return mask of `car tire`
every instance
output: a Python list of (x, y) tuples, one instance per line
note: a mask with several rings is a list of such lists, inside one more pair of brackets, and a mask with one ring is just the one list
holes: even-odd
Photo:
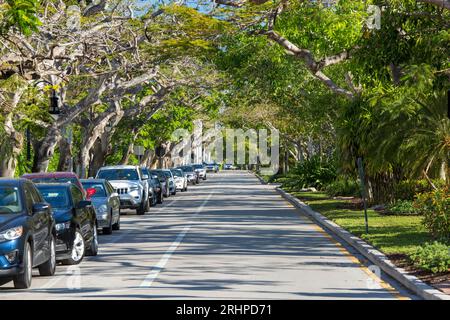
[(157, 202), (158, 204), (162, 204), (163, 202), (163, 196), (164, 198), (162, 191), (159, 193), (158, 201)]
[(148, 200), (146, 201), (143, 200), (139, 206), (136, 210), (137, 215), (145, 215), (145, 214), (148, 210)]
[(97, 228), (96, 224), (94, 224), (93, 229), (94, 234), (89, 248), (86, 252), (86, 255), (89, 256), (97, 256), (98, 254), (98, 237)]
[(115, 230), (120, 230), (120, 216), (119, 214), (118, 220), (114, 225), (113, 223), (112, 229)]
[(55, 274), (56, 268), (56, 251), (55, 238), (52, 234), (50, 242), (50, 257), (48, 261), (42, 264), (38, 267), (40, 276), (52, 276)]
[(203, 180), (207, 180), (207, 179), (206, 175), (204, 178), (203, 176)]
[(104, 227), (102, 230), (103, 234), (108, 235), (112, 234), (113, 226), (112, 227), (112, 222), (113, 216), (112, 218), (112, 213), (111, 211), (110, 218), (110, 222), (108, 227)]
[(83, 237), (78, 227), (75, 231), (74, 244), (73, 242), (71, 256), (67, 259), (65, 259), (61, 262), (65, 265), (76, 265), (80, 263), (83, 259), (85, 255), (86, 250), (85, 247), (85, 242)]
[(175, 196), (177, 192), (176, 189), (176, 187), (173, 192), (172, 191), (171, 195)]
[(25, 244), (24, 248), (23, 257), (23, 262), (24, 268), (23, 273), (16, 275), (13, 279), (14, 287), (17, 289), (26, 289), (30, 287), (31, 286), (32, 278), (32, 250), (29, 242), (27, 241)]

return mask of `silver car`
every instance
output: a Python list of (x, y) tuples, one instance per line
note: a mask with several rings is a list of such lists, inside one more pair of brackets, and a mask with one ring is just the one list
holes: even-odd
[(196, 173), (194, 169), (192, 166), (188, 165), (184, 166), (181, 166), (176, 168), (176, 169), (180, 169), (186, 174), (188, 182), (194, 185), (199, 183), (199, 176), (197, 172)]
[(149, 211), (150, 205), (148, 190), (148, 175), (143, 174), (139, 166), (125, 165), (121, 165), (117, 166), (109, 166), (100, 168), (96, 177), (98, 179), (105, 179), (109, 181), (119, 195), (122, 210), (123, 209), (135, 209), (138, 215), (143, 215)]
[(180, 169), (176, 169), (172, 168), (174, 169), (170, 169), (174, 177), (175, 181), (176, 188), (181, 191), (187, 191), (188, 186), (188, 182), (187, 175)]
[(162, 169), (161, 171), (165, 174), (168, 179), (169, 183), (169, 190), (171, 194), (172, 195), (176, 195), (176, 186), (174, 177), (171, 171), (172, 170), (166, 169)]
[(104, 179), (82, 179), (80, 180), (90, 199), (95, 209), (97, 221), (97, 227), (103, 231), (103, 234), (111, 234), (113, 230), (120, 230), (120, 198), (110, 183)]
[(205, 180), (207, 179), (207, 174), (205, 166), (202, 164), (194, 164), (192, 165), (194, 169), (198, 174), (200, 179)]

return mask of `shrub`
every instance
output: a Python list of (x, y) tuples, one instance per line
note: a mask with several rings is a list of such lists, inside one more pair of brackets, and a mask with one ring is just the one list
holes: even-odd
[(325, 189), (326, 193), (330, 196), (359, 196), (360, 194), (360, 186), (358, 182), (358, 181), (352, 179), (348, 179), (341, 177), (327, 185)]
[(419, 214), (423, 214), (423, 223), (434, 238), (438, 239), (449, 240), (450, 238), (450, 190), (449, 185), (443, 188), (429, 192), (417, 195), (417, 198), (414, 202), (414, 206)]
[(287, 176), (285, 181), (282, 186), (293, 189), (299, 189), (307, 187), (314, 187), (318, 189), (322, 189), (328, 184), (336, 179), (336, 168), (333, 162), (329, 160), (322, 160), (318, 157), (313, 157), (310, 159), (297, 164), (291, 171)]
[(398, 200), (392, 204), (388, 206), (388, 209), (389, 213), (400, 214), (416, 214), (417, 210), (414, 206), (414, 205), (413, 201), (407, 200)]
[(445, 272), (449, 269), (450, 265), (450, 248), (446, 244), (440, 243), (435, 241), (434, 243), (427, 243), (416, 250), (410, 257), (416, 267), (427, 271), (431, 271), (432, 273)]
[[(404, 180), (397, 183), (394, 187), (394, 198), (402, 200), (414, 200), (415, 195), (418, 194), (432, 191), (430, 184), (424, 179), (420, 180)], [(432, 182), (438, 187), (443, 187), (446, 182), (437, 179)]]

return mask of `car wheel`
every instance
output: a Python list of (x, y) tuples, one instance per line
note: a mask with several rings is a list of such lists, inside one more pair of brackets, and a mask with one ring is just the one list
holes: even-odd
[(158, 204), (162, 204), (163, 202), (163, 195), (162, 190), (159, 194), (158, 201), (157, 202)]
[(14, 277), (13, 281), (14, 283), (14, 287), (17, 289), (25, 289), (30, 287), (31, 286), (32, 278), (32, 251), (29, 242), (26, 242), (24, 247), (23, 260), (23, 264), (24, 268), (23, 273), (18, 275)]
[(39, 271), (40, 276), (52, 276), (55, 274), (56, 268), (56, 253), (55, 238), (52, 234), (50, 241), (50, 257), (48, 261), (38, 267)]
[(112, 218), (112, 213), (111, 211), (110, 218), (109, 226), (102, 229), (103, 234), (108, 235), (112, 234), (112, 230), (113, 230), (112, 226), (112, 222), (113, 216)]
[(176, 187), (172, 193), (170, 194), (175, 196), (177, 192), (176, 189)]
[(114, 223), (112, 227), (113, 229), (114, 230), (120, 230), (120, 216), (119, 214), (118, 220), (115, 224)]
[(203, 178), (203, 180), (207, 180), (206, 174)]
[(95, 224), (94, 223), (93, 230), (93, 238), (91, 242), (90, 247), (87, 251), (87, 255), (90, 256), (97, 256), (98, 254), (98, 237), (97, 228)]
[(79, 229), (76, 229), (71, 253), (69, 258), (62, 261), (63, 264), (68, 265), (74, 265), (78, 264), (83, 260), (85, 253), (85, 244), (84, 239)]

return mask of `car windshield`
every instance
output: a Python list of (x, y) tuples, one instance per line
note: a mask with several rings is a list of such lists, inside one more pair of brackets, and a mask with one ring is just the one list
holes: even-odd
[(0, 214), (17, 213), (21, 212), (22, 211), (22, 207), (19, 195), (19, 191), (17, 187), (1, 186), (0, 187)]
[(70, 201), (67, 188), (62, 187), (42, 186), (37, 185), (37, 187), (40, 192), (44, 198), (46, 202), (50, 204), (53, 208), (66, 208), (70, 207)]
[(157, 176), (159, 180), (164, 181), (165, 181), (166, 177), (164, 173), (162, 171), (154, 170), (152, 171), (151, 172), (152, 175), (156, 175)]
[(199, 164), (197, 165), (193, 165), (193, 168), (196, 169), (203, 169), (204, 167), (204, 166)]
[(177, 177), (181, 177), (183, 176), (181, 170), (172, 170), (172, 174)]
[(90, 189), (94, 189), (97, 191), (90, 197), (94, 198), (99, 197), (105, 197), (107, 196), (105, 188), (103, 184), (104, 183), (86, 182), (82, 182), (82, 184), (85, 190)]
[(194, 170), (192, 166), (184, 166), (179, 168), (181, 169), (185, 172), (193, 172)]
[(77, 179), (73, 177), (38, 177), (34, 178), (31, 178), (29, 179), (35, 183), (68, 183), (77, 184)]
[(172, 175), (170, 171), (163, 171), (164, 175), (168, 178), (172, 178)]
[(99, 171), (97, 178), (101, 179), (112, 180), (139, 180), (139, 176), (136, 170), (134, 169), (105, 169)]

